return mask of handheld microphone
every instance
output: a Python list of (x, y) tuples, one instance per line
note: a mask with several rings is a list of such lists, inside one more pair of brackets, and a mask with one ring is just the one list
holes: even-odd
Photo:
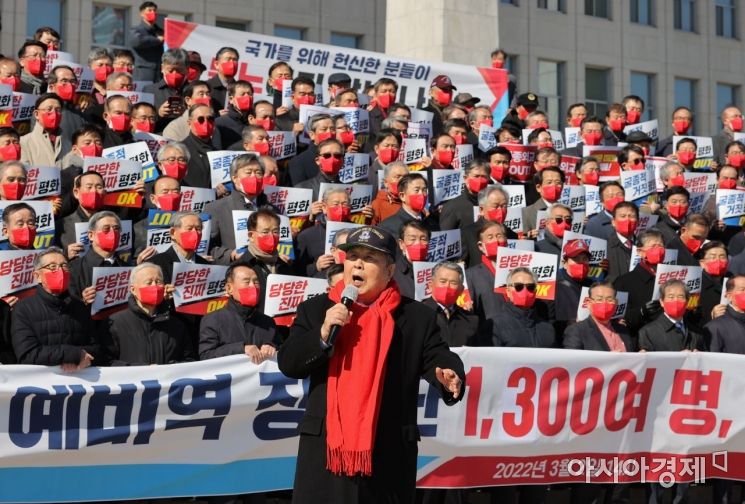
[[(341, 295), (341, 302), (347, 309), (351, 309), (352, 306), (357, 299), (359, 293), (357, 288), (351, 285), (345, 287)], [(336, 324), (331, 327), (327, 341), (328, 345), (333, 346), (340, 330), (341, 330), (341, 325)]]

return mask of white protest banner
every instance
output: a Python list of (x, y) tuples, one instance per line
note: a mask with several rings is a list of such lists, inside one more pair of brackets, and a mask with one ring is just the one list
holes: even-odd
[[(566, 148), (563, 137), (561, 132), (556, 130), (550, 130), (545, 130), (550, 134), (554, 149), (558, 151), (562, 151)], [(529, 145), (528, 139), (530, 134), (535, 130), (531, 128), (522, 129), (522, 141), (523, 145)]]
[(303, 124), (305, 127), (304, 131), (300, 134), (298, 138), (301, 143), (306, 144), (310, 144), (310, 138), (308, 134), (310, 130), (310, 120), (314, 115), (325, 114), (334, 117), (342, 114), (324, 106), (314, 105), (306, 105), (304, 104), (299, 106), (299, 118), (298, 122)]
[(181, 191), (180, 211), (189, 211), (199, 213), (203, 213), (205, 205), (215, 200), (215, 190), (210, 188), (201, 188), (185, 186), (182, 186)]
[(660, 286), (665, 283), (671, 280), (679, 280), (685, 283), (691, 295), (687, 307), (688, 310), (694, 310), (698, 305), (701, 291), (702, 275), (703, 268), (696, 266), (683, 266), (663, 264), (659, 264), (656, 269), (656, 275), (652, 297), (652, 301), (660, 299)]
[(503, 223), (506, 227), (517, 233), (521, 233), (523, 229), (522, 212), (522, 207), (508, 207), (504, 222)]
[(637, 220), (637, 227), (636, 234), (638, 235), (643, 232), (655, 226), (660, 216), (653, 214), (639, 213), (639, 217)]
[(13, 127), (13, 119), (14, 93), (12, 87), (5, 84), (0, 84), (0, 127)]
[(535, 251), (535, 241), (526, 239), (507, 239), (507, 248), (516, 250), (529, 251)]
[(34, 270), (33, 265), (34, 260), (37, 254), (37, 250), (0, 250), (0, 298), (5, 298), (12, 294), (18, 297), (26, 297), (20, 293), (25, 290), (24, 294), (31, 294), (30, 289), (34, 287), (37, 283), (33, 274)]
[(456, 149), (452, 164), (453, 169), (459, 170), (463, 170), (473, 161), (474, 157), (473, 150), (473, 145), (468, 144), (455, 145)]
[(412, 265), (414, 280), (414, 299), (417, 301), (422, 301), (432, 295), (430, 281), (431, 281), (433, 269), (437, 265), (439, 261), (414, 261)]
[(83, 161), (83, 172), (95, 171), (103, 177), (106, 193), (104, 197), (104, 205), (123, 207), (141, 207), (143, 197), (132, 189), (136, 186), (138, 181), (143, 177), (142, 166), (140, 162), (123, 159), (110, 159), (106, 157), (85, 157)]
[(138, 141), (133, 143), (117, 146), (107, 148), (103, 150), (102, 155), (104, 158), (115, 159), (124, 159), (140, 163), (143, 169), (154, 167), (155, 163), (148, 144), (146, 141)]
[(533, 163), (535, 158), (536, 146), (532, 145), (521, 145), (514, 143), (502, 143), (497, 145), (504, 147), (510, 151), (511, 155), (509, 170), (509, 178), (513, 180), (525, 183), (530, 181), (534, 172)]
[(625, 135), (627, 135), (634, 131), (640, 131), (644, 133), (654, 140), (657, 140), (659, 135), (658, 128), (658, 119), (653, 119), (648, 121), (638, 123), (625, 126), (623, 131)]
[(692, 139), (696, 142), (697, 151), (696, 154), (696, 158), (693, 164), (693, 170), (711, 171), (714, 154), (713, 147), (713, 140), (711, 137), (689, 136), (679, 136), (675, 135), (672, 140), (672, 144), (675, 149), (679, 141), (685, 138)]
[[(161, 253), (167, 251), (170, 247), (172, 243), (169, 227), (161, 227), (147, 228), (146, 247), (152, 246), (156, 249), (157, 253)], [(204, 255), (208, 254), (211, 228), (211, 221), (208, 219), (202, 221), (202, 229), (200, 241), (197, 248), (196, 253), (200, 255)], [(204, 217), (209, 217), (205, 215)]]
[(403, 144), (399, 154), (398, 160), (408, 165), (413, 165), (421, 163), (423, 157), (428, 156), (429, 152), (426, 139), (420, 138), (409, 139), (407, 138), (403, 140)]
[(207, 153), (209, 161), (211, 173), (211, 184), (212, 188), (215, 188), (221, 184), (231, 183), (230, 172), (230, 164), (234, 158), (242, 154), (246, 154), (246, 151), (212, 151)]
[(147, 103), (154, 106), (155, 102), (154, 95), (150, 93), (135, 91), (114, 90), (106, 91), (106, 97), (115, 96), (122, 96), (128, 99), (132, 105), (139, 103)]
[(269, 316), (273, 317), (295, 313), (299, 304), (308, 299), (315, 296), (326, 294), (328, 286), (327, 280), (322, 278), (311, 278), (288, 275), (269, 274), (267, 278), (266, 293), (264, 308), (264, 313)]
[(293, 107), (292, 92), (292, 79), (283, 79), (281, 89), (280, 91), (282, 95), (281, 101), (282, 107), (289, 108)]
[[(665, 255), (662, 262), (664, 264), (675, 265), (677, 261), (678, 251), (677, 249), (665, 249)], [(630, 266), (629, 271), (633, 270), (639, 263), (641, 259), (638, 253), (637, 245), (632, 246)]]
[[(36, 237), (34, 241), (34, 249), (45, 249), (53, 245), (54, 234), (55, 230), (55, 222), (52, 204), (50, 200), (29, 200), (24, 202), (33, 208), (36, 214)], [(12, 204), (18, 203), (17, 201), (7, 200), (0, 200), (0, 219), (6, 207)], [(7, 249), (9, 245), (7, 236), (0, 235), (0, 249)]]
[(13, 92), (13, 108), (12, 121), (15, 122), (29, 121), (33, 117), (33, 113), (35, 109), (35, 103), (38, 98), (38, 95), (27, 93), (17, 92)]
[(351, 215), (351, 222), (363, 224), (367, 221), (365, 215), (361, 213), (363, 209), (372, 203), (372, 186), (368, 184), (347, 184), (321, 183), (319, 190), (319, 201), (322, 201), (326, 191), (330, 189), (342, 189), (346, 190), (350, 197)]
[(327, 221), (326, 225), (325, 242), (325, 246), (324, 253), (327, 254), (331, 253), (331, 249), (335, 235), (341, 230), (345, 229), (352, 230), (356, 228), (363, 227), (361, 224), (357, 224), (349, 222), (343, 222)]
[(492, 149), (496, 147), (498, 143), (496, 138), (496, 134), (497, 128), (482, 123), (479, 127), (478, 145), (478, 149), (483, 152), (487, 152)]
[(446, 169), (431, 169), (433, 181), (434, 195), (434, 205), (438, 205), (443, 202), (456, 198), (461, 195), (463, 184), (463, 178), (464, 172), (460, 170)]
[(585, 210), (585, 186), (571, 185), (564, 185), (561, 196), (558, 203), (564, 204), (573, 210)]
[(517, 207), (521, 208), (526, 206), (525, 187), (526, 186), (519, 184), (515, 185), (497, 185), (508, 193), (509, 197), (508, 208)]
[(664, 157), (646, 156), (645, 168), (654, 170), (655, 176), (656, 191), (659, 193), (663, 191), (665, 187), (660, 177), (661, 169), (670, 160)]
[(406, 137), (408, 139), (423, 139), (427, 141), (431, 140), (431, 124), (425, 124), (414, 122), (409, 122), (407, 126)]
[(577, 127), (566, 127), (564, 131), (565, 140), (566, 148), (572, 148), (577, 146), (582, 140), (580, 133), (581, 128)]
[(712, 173), (698, 172), (684, 172), (685, 185), (684, 187), (691, 193), (709, 193), (714, 194), (718, 187), (716, 174)]
[(700, 193), (690, 193), (689, 202), (689, 214), (696, 213), (702, 213), (705, 206), (709, 198), (714, 195), (708, 192), (704, 192)]
[(365, 108), (343, 107), (331, 107), (332, 111), (337, 111), (332, 115), (338, 115), (339, 112), (343, 113), (347, 126), (353, 131), (355, 135), (363, 134), (369, 132), (369, 113)]
[[(536, 214), (536, 226), (539, 232), (538, 236), (538, 240), (544, 239), (545, 235), (545, 230), (548, 224), (549, 210), (545, 209), (546, 210), (538, 210)], [(525, 230), (526, 233), (531, 230)]]
[(342, 183), (347, 184), (363, 180), (367, 182), (370, 168), (370, 155), (365, 153), (346, 153), (344, 159), (344, 163), (339, 173), (338, 178)]
[(497, 254), (495, 281), (494, 287), (496, 292), (504, 294), (509, 272), (518, 267), (526, 267), (532, 270), (537, 280), (536, 299), (554, 300), (555, 294), (557, 267), (557, 256), (553, 254), (516, 250), (505, 247), (498, 247)]
[[(131, 220), (120, 220), (121, 228), (119, 244), (116, 249), (116, 253), (122, 260), (127, 261), (132, 252), (133, 246), (133, 228)], [(90, 248), (90, 242), (88, 238), (88, 221), (75, 223), (74, 227), (76, 239), (76, 243), (82, 244), (84, 248), (84, 253), (87, 253)]]
[(196, 315), (205, 315), (219, 309), (223, 308), (227, 302), (227, 296), (225, 292), (225, 274), (228, 267), (219, 265), (206, 265), (179, 262), (173, 264), (172, 276), (174, 289), (173, 300), (177, 312)]
[[(577, 312), (577, 322), (584, 320), (590, 316), (589, 291), (589, 287), (582, 287), (580, 294), (580, 300)], [(618, 319), (624, 317), (628, 301), (628, 292), (617, 291), (616, 293), (617, 307), (611, 319)]]
[[(233, 224), (236, 247), (236, 251), (240, 253), (246, 252), (248, 244), (248, 218), (253, 211), (246, 210), (233, 210), (232, 214), (233, 218)], [(277, 250), (279, 254), (286, 255), (292, 259), (294, 258), (294, 249), (292, 240), (290, 219), (284, 215), (279, 215), (280, 221), (280, 231), (279, 244)]]
[(572, 226), (570, 231), (575, 233), (582, 234), (584, 230), (584, 224), (585, 226), (584, 220), (586, 215), (584, 211), (573, 211), (573, 217)]
[(585, 185), (585, 210), (587, 216), (591, 216), (600, 213), (603, 209), (602, 202), (600, 201), (599, 190), (599, 186)]
[(727, 226), (740, 226), (741, 218), (745, 213), (745, 191), (722, 189), (716, 189), (716, 202), (718, 219), (723, 220)]
[(456, 261), (460, 259), (462, 255), (461, 234), (461, 229), (453, 229), (455, 230), (437, 231), (432, 231), (428, 247), (427, 261), (433, 262), (450, 261)]
[(264, 193), (268, 199), (268, 203), (275, 207), (280, 214), (287, 216), (293, 229), (301, 229), (307, 221), (310, 215), (312, 200), (312, 189), (275, 186), (264, 186)]
[(621, 183), (625, 192), (625, 201), (634, 202), (637, 206), (646, 201), (648, 196), (656, 192), (655, 178), (654, 171), (648, 167), (642, 170), (628, 171), (624, 171), (620, 173)]
[(95, 297), (91, 307), (91, 315), (93, 319), (98, 320), (106, 318), (114, 312), (125, 308), (130, 294), (129, 290), (131, 267), (94, 267), (93, 269), (91, 285), (95, 287)]
[(618, 153), (622, 150), (620, 146), (595, 146), (583, 145), (582, 157), (593, 156), (598, 160), (599, 168), (599, 179), (601, 182), (613, 180), (617, 180), (621, 172), (620, 166), (617, 160)]
[(268, 131), (267, 133), (270, 146), (269, 155), (276, 160), (280, 160), (295, 156), (297, 151), (295, 136), (291, 131)]
[(434, 112), (426, 110), (419, 108), (411, 108), (411, 119), (408, 123), (415, 123), (427, 129), (431, 138), (432, 126), (434, 116)]
[(367, 82), (373, 82), (382, 77), (394, 79), (398, 85), (397, 101), (415, 107), (422, 108), (426, 106), (429, 95), (430, 83), (435, 76), (442, 74), (450, 76), (459, 93), (467, 93), (481, 98), (481, 103), (492, 109), (495, 124), (501, 122), (509, 107), (507, 90), (508, 74), (506, 70), (439, 62), (428, 62), (324, 44), (287, 39), (248, 32), (167, 19), (165, 23), (165, 45), (170, 48), (181, 48), (199, 52), (203, 61), (210, 62), (222, 45), (240, 48), (240, 62), (236, 79), (242, 79), (254, 83), (255, 92), (264, 93), (269, 67), (277, 61), (284, 61), (293, 68), (296, 74), (307, 75), (324, 88), (328, 87), (327, 77), (336, 72), (344, 72), (352, 78), (352, 87), (361, 94)]
[(30, 200), (61, 195), (60, 173), (60, 169), (56, 167), (40, 167), (32, 166), (27, 169), (27, 178), (25, 191), (22, 200)]
[(57, 61), (68, 61), (73, 62), (77, 59), (72, 53), (54, 50), (47, 50), (46, 52), (44, 76), (47, 77), (49, 73), (56, 65)]
[(562, 254), (569, 240), (583, 240), (589, 245), (590, 257), (590, 269), (588, 274), (588, 278), (596, 281), (602, 279), (606, 273), (600, 266), (607, 256), (607, 240), (570, 231), (565, 231), (562, 243)]
[(576, 174), (577, 167), (582, 158), (574, 156), (561, 155), (559, 167), (560, 169), (565, 175), (566, 180), (565, 185), (581, 185)]
[(133, 138), (137, 143), (144, 142), (147, 144), (150, 154), (152, 162), (152, 167), (146, 165), (148, 161), (143, 162), (143, 174), (146, 182), (156, 179), (158, 174), (155, 168), (155, 162), (157, 159), (157, 153), (161, 147), (170, 141), (169, 139), (163, 136), (147, 132), (137, 131), (133, 133)]

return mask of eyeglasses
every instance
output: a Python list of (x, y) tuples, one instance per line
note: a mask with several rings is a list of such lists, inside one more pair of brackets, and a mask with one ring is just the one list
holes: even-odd
[(215, 117), (213, 116), (199, 116), (201, 117), (197, 117), (196, 120), (198, 123), (202, 124), (206, 121), (212, 123), (215, 121)]
[(524, 288), (528, 290), (530, 292), (535, 292), (536, 288), (536, 284), (534, 283), (512, 283), (514, 284), (509, 284), (509, 286), (513, 287), (516, 292), (521, 292)]
[(614, 297), (606, 297), (602, 298), (589, 298), (594, 302), (603, 302), (614, 303), (614, 305), (617, 301), (618, 300)]
[(177, 162), (182, 162), (186, 163), (187, 161), (186, 157), (172, 157), (174, 156), (166, 158), (162, 161), (170, 163)]
[(65, 271), (69, 271), (70, 269), (70, 265), (66, 263), (60, 264), (55, 263), (51, 263), (44, 266), (39, 267), (38, 269), (42, 269), (54, 272), (60, 269), (64, 270)]
[(339, 153), (324, 153), (319, 155), (321, 156), (319, 157), (323, 157), (324, 159), (328, 159), (332, 157), (336, 159), (341, 159), (343, 158), (343, 154)]
[(560, 224), (564, 222), (568, 224), (572, 224), (573, 220), (573, 217), (569, 216), (564, 217), (558, 216), (553, 218), (556, 224)]

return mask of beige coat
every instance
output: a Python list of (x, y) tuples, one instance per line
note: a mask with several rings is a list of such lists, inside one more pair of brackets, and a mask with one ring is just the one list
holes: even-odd
[(58, 135), (55, 140), (55, 145), (53, 146), (47, 133), (41, 124), (37, 122), (34, 126), (31, 132), (25, 135), (20, 138), (21, 152), (21, 162), (33, 166), (59, 166), (65, 154), (70, 150), (70, 146), (65, 143), (62, 135)]

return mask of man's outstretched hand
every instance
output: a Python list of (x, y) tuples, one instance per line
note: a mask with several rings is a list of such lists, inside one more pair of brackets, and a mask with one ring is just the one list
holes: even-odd
[(442, 369), (437, 367), (435, 371), (435, 376), (445, 389), (452, 393), (454, 398), (458, 398), (460, 394), (462, 385), (462, 381), (455, 372), (449, 369)]

